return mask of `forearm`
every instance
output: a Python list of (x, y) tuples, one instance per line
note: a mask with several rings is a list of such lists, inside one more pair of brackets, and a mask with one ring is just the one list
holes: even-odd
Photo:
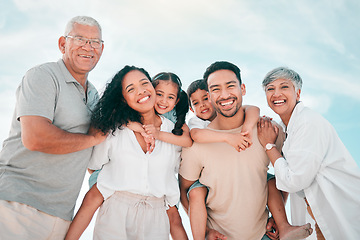
[(22, 140), (25, 147), (32, 151), (37, 151), (45, 153), (54, 154), (65, 154), (74, 152), (86, 149), (91, 147), (101, 142), (103, 139), (101, 140), (94, 135), (90, 135), (79, 133), (71, 133), (61, 129), (52, 124), (48, 119), (40, 117), (34, 116), (27, 116), (20, 119), (22, 131)]
[(203, 129), (195, 128), (191, 130), (190, 131), (191, 138), (195, 141), (193, 142), (204, 143), (224, 142), (226, 142), (227, 138), (230, 137), (227, 133), (218, 132), (213, 130), (207, 129)]
[(181, 136), (176, 135), (172, 133), (160, 131), (157, 137), (158, 140), (176, 145), (184, 147), (188, 147), (192, 146), (192, 139), (190, 138), (189, 134), (184, 132)]
[(252, 130), (256, 125), (259, 119), (260, 111), (260, 109), (259, 108), (255, 106), (250, 106), (246, 105), (242, 107), (244, 107), (245, 117), (245, 119), (243, 125), (243, 130), (248, 131), (252, 131)]
[(281, 153), (278, 151), (276, 147), (274, 147), (270, 150), (268, 150), (266, 151), (267, 155), (273, 166), (275, 165), (275, 163), (277, 160), (278, 159), (282, 157)]

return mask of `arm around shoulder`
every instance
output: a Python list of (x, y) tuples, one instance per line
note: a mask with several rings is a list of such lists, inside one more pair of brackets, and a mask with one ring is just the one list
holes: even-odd
[(78, 133), (71, 133), (61, 129), (52, 124), (50, 120), (44, 117), (38, 116), (21, 116), (20, 119), (22, 135), (22, 141), (24, 146), (28, 149), (32, 151), (37, 151), (45, 153), (54, 154), (65, 154), (83, 150), (98, 144), (103, 141), (107, 136), (100, 131), (93, 129), (89, 131), (89, 135)]

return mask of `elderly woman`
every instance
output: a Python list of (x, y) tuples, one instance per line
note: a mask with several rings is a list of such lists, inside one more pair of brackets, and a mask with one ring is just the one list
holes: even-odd
[(262, 84), (265, 90), (267, 101), (271, 109), (280, 116), (287, 136), (281, 153), (273, 146), (277, 137), (278, 129), (269, 122), (263, 119), (259, 121), (258, 128), (259, 140), (264, 147), (274, 167), (277, 185), (278, 189), (292, 193), (291, 201), (292, 217), (298, 220), (297, 224), (305, 223), (306, 207), (310, 215), (316, 222), (315, 227), (318, 239), (349, 239), (360, 239), (360, 171), (356, 163), (341, 141), (331, 124), (320, 115), (306, 107), (300, 100), (302, 81), (298, 73), (288, 68), (280, 67), (269, 72), (265, 77)]

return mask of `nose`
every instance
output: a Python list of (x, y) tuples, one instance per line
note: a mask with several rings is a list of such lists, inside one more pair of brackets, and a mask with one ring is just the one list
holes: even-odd
[(272, 95), (276, 96), (276, 97), (281, 95), (281, 93), (280, 89), (276, 88), (274, 90), (274, 94)]
[(229, 97), (230, 95), (229, 90), (228, 92), (226, 88), (224, 89), (222, 89), (220, 93), (220, 97), (225, 99)]
[(138, 93), (137, 91), (138, 95), (140, 95), (146, 92), (146, 88), (141, 85), (138, 89)]
[(82, 47), (83, 49), (84, 47), (84, 49), (89, 51), (93, 49), (93, 47), (91, 45), (90, 39), (89, 41), (88, 39)]

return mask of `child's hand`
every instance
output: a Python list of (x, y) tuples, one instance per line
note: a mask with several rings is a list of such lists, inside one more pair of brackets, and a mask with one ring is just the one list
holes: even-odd
[(135, 132), (137, 132), (141, 134), (144, 132), (143, 126), (140, 123), (136, 122), (128, 122), (126, 126), (130, 129)]
[(249, 134), (246, 132), (244, 133), (230, 133), (230, 136), (226, 138), (226, 142), (232, 146), (239, 152), (249, 147), (252, 143), (250, 138), (245, 135)]
[(154, 151), (155, 145), (155, 138), (151, 135), (149, 135), (145, 133), (144, 134), (140, 134), (144, 137), (145, 142), (147, 146), (147, 151), (149, 154), (152, 153), (153, 149)]
[(129, 122), (127, 125), (128, 128), (135, 132), (137, 132), (141, 134), (144, 139), (145, 142), (147, 146), (147, 152), (151, 153), (154, 150), (155, 146), (155, 140), (153, 135), (151, 134), (146, 133), (145, 129), (143, 127), (140, 123), (136, 122)]
[(145, 130), (146, 134), (151, 135), (156, 139), (160, 138), (159, 137), (159, 135), (160, 129), (156, 128), (155, 126), (151, 124), (152, 125), (143, 125), (143, 129)]

